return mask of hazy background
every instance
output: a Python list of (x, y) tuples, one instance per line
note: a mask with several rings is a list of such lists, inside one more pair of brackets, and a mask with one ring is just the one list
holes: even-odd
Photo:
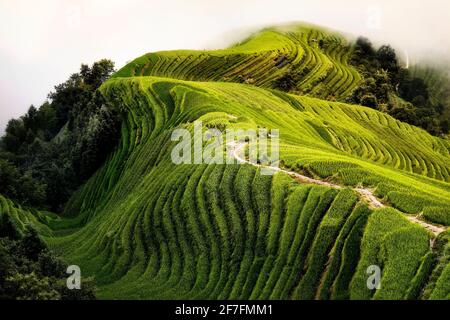
[(22, 115), (31, 104), (39, 106), (53, 86), (66, 80), (71, 73), (77, 72), (81, 63), (91, 63), (102, 58), (109, 58), (116, 62), (116, 67), (120, 68), (128, 61), (150, 51), (186, 48), (191, 49), (219, 48), (235, 41), (256, 26), (294, 21), (303, 21), (315, 23), (357, 35), (365, 35), (374, 40), (393, 44), (402, 55), (408, 54), (413, 60), (422, 57), (433, 59), (437, 56), (449, 58), (450, 52), (450, 1), (446, 0), (379, 0), (375, 1), (357, 0), (336, 1), (330, 0), (228, 0), (224, 1), (202, 0), (130, 0), (126, 1), (112, 0), (27, 0), (0, 0), (0, 134), (10, 118)]

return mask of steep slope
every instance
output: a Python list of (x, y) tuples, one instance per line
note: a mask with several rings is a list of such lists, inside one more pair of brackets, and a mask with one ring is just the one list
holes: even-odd
[[(423, 228), (410, 222), (394, 209), (383, 209), (373, 218), (363, 200), (350, 190), (298, 184), (286, 175), (262, 176), (257, 168), (250, 165), (174, 165), (169, 156), (175, 143), (169, 140), (174, 127), (193, 129), (193, 121), (201, 119), (206, 127), (248, 128), (253, 127), (279, 128), (281, 140), (280, 158), (286, 165), (300, 171), (319, 172), (324, 176), (335, 175), (339, 181), (351, 184), (363, 181), (373, 187), (382, 186), (380, 193), (397, 187), (396, 200), (413, 203), (412, 192), (420, 193), (426, 203), (444, 208), (448, 203), (449, 192), (447, 183), (397, 169), (393, 166), (364, 159), (337, 148), (327, 132), (340, 126), (362, 133), (368, 118), (386, 116), (369, 109), (273, 92), (246, 85), (190, 82), (148, 77), (112, 79), (101, 88), (105, 97), (126, 114), (120, 146), (107, 163), (72, 200), (66, 212), (74, 218), (51, 222), (55, 230), (76, 229), (68, 235), (47, 238), (53, 249), (72, 263), (79, 264), (86, 273), (94, 275), (101, 287), (101, 296), (115, 298), (288, 298), (371, 297), (373, 293), (364, 289), (365, 283), (358, 280), (367, 264), (391, 263), (394, 269), (405, 263), (405, 259), (411, 261), (395, 292), (377, 293), (376, 297), (406, 297), (410, 283), (419, 269), (421, 260), (429, 251), (429, 233)], [(392, 140), (403, 130), (418, 134), (416, 140), (435, 139), (423, 131), (401, 124), (391, 129), (386, 128), (384, 137), (367, 135), (367, 141)], [(388, 226), (381, 235), (370, 238), (371, 231), (364, 226), (367, 219), (380, 219)], [(389, 249), (395, 251), (380, 259), (379, 255), (391, 242), (391, 237), (400, 243)], [(397, 139), (400, 148), (406, 142), (415, 153), (420, 144)], [(430, 159), (439, 159), (443, 156), (437, 151), (429, 149)], [(408, 243), (414, 243), (410, 253), (400, 254)], [(361, 244), (361, 260), (358, 248), (362, 234), (369, 239)], [(323, 112), (330, 114), (326, 126), (321, 119)], [(371, 121), (372, 126), (383, 126), (382, 122)], [(391, 199), (389, 190), (385, 199), (389, 203)], [(386, 280), (393, 276), (389, 270)], [(366, 111), (370, 116), (361, 117)]]
[[(51, 248), (69, 263), (80, 265), (83, 275), (95, 276), (101, 298), (178, 299), (182, 298), (235, 299), (383, 299), (446, 298), (450, 293), (448, 278), (448, 230), (436, 237), (421, 225), (408, 220), (407, 216), (448, 226), (450, 190), (450, 143), (372, 109), (314, 98), (344, 99), (358, 83), (359, 75), (345, 63), (351, 50), (338, 35), (304, 26), (268, 29), (229, 49), (211, 52), (176, 51), (147, 54), (126, 66), (100, 88), (108, 107), (117, 109), (123, 116), (120, 144), (101, 169), (73, 196), (65, 211), (64, 217), (23, 209), (2, 198), (1, 214), (10, 214), (18, 224), (27, 222), (37, 227)], [(193, 132), (196, 121), (202, 121), (204, 128), (229, 129), (278, 129), (280, 133), (280, 167), (343, 187), (339, 189), (300, 182), (283, 172), (263, 176), (259, 167), (248, 164), (238, 164), (229, 145), (224, 144), (220, 151), (227, 164), (174, 164), (170, 154), (177, 143), (171, 140), (173, 129), (180, 128)], [(382, 269), (381, 290), (367, 289), (367, 267), (377, 265)], [(287, 94), (273, 89), (278, 80), (286, 76), (295, 82), (295, 91), (309, 96)], [(389, 208), (374, 209), (354, 190), (355, 186), (373, 194)]]

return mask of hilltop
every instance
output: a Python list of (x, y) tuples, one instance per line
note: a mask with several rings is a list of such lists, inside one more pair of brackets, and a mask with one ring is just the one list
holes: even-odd
[(252, 84), (264, 88), (278, 88), (284, 90), (292, 90), (299, 94), (306, 94), (326, 99), (343, 100), (352, 92), (361, 80), (361, 76), (354, 67), (348, 64), (353, 51), (353, 47), (346, 38), (336, 32), (331, 32), (321, 28), (304, 24), (292, 24), (284, 26), (267, 28), (255, 33), (246, 39), (225, 50), (201, 51), (186, 50), (172, 51), (164, 51), (146, 54), (132, 61), (116, 73), (113, 77), (148, 76), (160, 76), (183, 80), (231, 82)]

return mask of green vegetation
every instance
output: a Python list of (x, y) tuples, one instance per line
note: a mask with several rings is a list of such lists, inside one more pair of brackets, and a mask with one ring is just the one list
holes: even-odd
[(450, 290), (448, 278), (448, 266), (450, 263), (450, 234), (448, 230), (442, 233), (437, 237), (435, 245), (435, 250), (438, 255), (438, 258), (433, 265), (433, 269), (429, 277), (427, 285), (424, 288), (421, 293), (421, 299), (449, 299), (449, 294)]
[[(448, 297), (448, 246), (443, 233), (436, 239), (422, 227), (405, 219), (404, 214), (420, 214), (431, 222), (448, 225), (450, 190), (450, 142), (371, 108), (343, 103), (364, 79), (348, 64), (353, 48), (337, 34), (307, 26), (288, 26), (267, 29), (228, 49), (208, 52), (182, 51), (151, 53), (138, 58), (117, 72), (94, 92), (85, 107), (93, 104), (93, 112), (72, 121), (57, 136), (66, 141), (64, 130), (89, 142), (92, 152), (73, 153), (92, 159), (70, 168), (86, 168), (84, 178), (93, 175), (72, 194), (61, 215), (34, 209), (22, 210), (2, 197), (0, 214), (11, 218), (23, 231), (28, 224), (34, 227), (52, 252), (69, 264), (79, 265), (83, 273), (95, 279), (99, 298), (156, 299), (379, 299), (442, 298)], [(286, 169), (341, 185), (340, 189), (323, 186), (301, 184), (284, 173), (262, 176), (259, 168), (248, 164), (175, 165), (169, 156), (175, 144), (170, 138), (173, 129), (182, 128), (192, 131), (196, 120), (201, 120), (206, 128), (257, 128), (280, 129), (280, 161)], [(370, 188), (390, 208), (372, 209), (352, 187)], [(367, 289), (367, 267), (376, 264), (382, 269), (381, 290)], [(121, 124), (117, 145), (102, 151), (103, 161), (98, 157), (99, 147), (111, 136), (117, 120), (120, 116)], [(83, 123), (95, 123), (100, 111), (108, 114), (99, 129), (83, 130)], [(431, 250), (430, 239), (437, 243)]]
[(401, 67), (394, 49), (387, 45), (382, 46), (376, 50), (367, 38), (358, 38), (355, 44), (355, 49), (350, 63), (356, 67), (363, 76), (363, 80), (348, 101), (386, 112), (397, 119), (423, 128), (434, 135), (444, 135), (449, 133), (450, 98), (450, 79), (439, 71), (428, 68), (424, 70), (416, 65), (412, 70)]
[[(37, 220), (44, 216), (37, 212), (29, 212), (0, 196), (0, 300), (8, 299), (29, 300), (91, 300), (96, 298), (91, 280), (85, 278), (81, 290), (69, 290), (66, 286), (66, 264), (51, 253), (39, 236), (36, 230), (30, 227), (33, 222), (38, 224)], [(25, 216), (30, 220), (23, 225)], [(41, 233), (45, 234), (46, 229), (40, 229)], [(39, 215), (33, 219), (34, 214)]]
[[(170, 151), (174, 143), (169, 140), (171, 128), (183, 127), (193, 130), (192, 121), (199, 119), (216, 123), (226, 114), (241, 116), (228, 121), (227, 126), (234, 128), (256, 126), (280, 128), (282, 140), (280, 153), (285, 165), (297, 170), (314, 170), (318, 161), (334, 175), (339, 167), (334, 162), (355, 164), (367, 177), (366, 184), (375, 188), (380, 183), (389, 183), (399, 190), (417, 191), (435, 206), (447, 202), (448, 192), (445, 182), (397, 167), (398, 162), (372, 161), (368, 152), (357, 155), (336, 147), (336, 141), (316, 131), (321, 127), (334, 135), (344, 126), (349, 138), (355, 129), (355, 140), (367, 129), (367, 141), (375, 144), (391, 139), (400, 149), (417, 134), (417, 141), (429, 140), (445, 144), (446, 142), (371, 109), (266, 91), (252, 86), (236, 84), (186, 82), (152, 77), (113, 78), (101, 87), (102, 94), (128, 115), (122, 127), (122, 137), (118, 149), (69, 204), (66, 213), (74, 213), (72, 220), (53, 221), (55, 231), (70, 224), (78, 229), (70, 234), (49, 236), (47, 242), (67, 260), (80, 265), (99, 282), (101, 297), (178, 298), (315, 298), (323, 287), (321, 274), (330, 273), (330, 297), (352, 296), (353, 287), (349, 285), (353, 271), (362, 268), (366, 252), (363, 248), (361, 261), (353, 248), (358, 247), (361, 235), (369, 232), (364, 230), (366, 211), (360, 209), (351, 214), (356, 197), (350, 190), (335, 191), (323, 186), (307, 188), (279, 175), (264, 177), (252, 166), (174, 165), (170, 159)], [(411, 265), (405, 269), (403, 282), (398, 282), (401, 297), (405, 297), (422, 259), (428, 250), (429, 236), (424, 230), (403, 219), (397, 211), (391, 210), (381, 218), (393, 233), (394, 248), (390, 247), (379, 237), (375, 237), (375, 243), (386, 251), (385, 263), (388, 278), (401, 263), (392, 258), (392, 251), (413, 242)], [(342, 253), (342, 261), (337, 260), (333, 271), (327, 269), (328, 256), (339, 238), (341, 244), (334, 249)], [(389, 219), (397, 216), (407, 228), (406, 234), (396, 233)], [(407, 143), (412, 155), (427, 145)], [(428, 148), (436, 162), (446, 157)], [(388, 123), (398, 124), (392, 131), (381, 130)], [(404, 131), (410, 140), (394, 139)], [(377, 124), (384, 138), (376, 138)], [(345, 225), (347, 217), (352, 217), (353, 224)], [(298, 110), (291, 101), (304, 107)], [(392, 297), (379, 294), (379, 298)]]
[(82, 65), (79, 73), (74, 74), (65, 82), (55, 87), (55, 91), (49, 94), (50, 101), (45, 102), (39, 109), (31, 106), (26, 114), (20, 118), (10, 120), (6, 129), (6, 133), (0, 141), (0, 180), (5, 182), (0, 187), (0, 193), (23, 204), (51, 210), (55, 212), (61, 212), (65, 204), (74, 191), (102, 165), (107, 155), (117, 144), (120, 123), (119, 116), (111, 109), (106, 107), (103, 99), (96, 91), (113, 71), (114, 64), (109, 60), (102, 60), (90, 66)]
[(158, 76), (184, 80), (205, 81), (219, 81), (251, 84), (265, 88), (275, 88), (300, 94), (306, 94), (326, 99), (337, 100), (343, 100), (350, 95), (361, 79), (359, 73), (348, 64), (353, 49), (350, 43), (340, 34), (304, 24), (295, 24), (281, 27), (267, 28), (260, 32), (254, 34), (247, 39), (227, 49), (210, 51), (190, 51), (184, 50), (149, 53), (136, 59), (117, 72), (113, 77)]
[[(411, 226), (409, 222), (397, 212), (391, 209), (383, 209), (377, 211), (370, 216), (361, 244), (361, 257), (350, 287), (350, 299), (367, 299), (373, 297), (376, 299), (404, 299), (422, 258), (429, 251), (427, 231), (417, 226)], [(381, 281), (381, 287), (374, 295), (374, 291), (368, 289), (365, 282), (367, 278), (366, 269), (371, 265), (383, 266), (383, 275)]]

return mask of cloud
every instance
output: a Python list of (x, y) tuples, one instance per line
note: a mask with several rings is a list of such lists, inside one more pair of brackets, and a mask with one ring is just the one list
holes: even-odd
[(0, 79), (2, 86), (0, 93), (0, 131), (8, 119), (23, 113), (32, 104), (40, 105), (53, 86), (65, 80), (72, 73), (77, 71), (81, 63), (91, 63), (102, 58), (112, 58), (118, 67), (146, 52), (181, 48), (200, 49), (225, 46), (251, 27), (293, 21), (307, 21), (357, 35), (366, 35), (380, 43), (389, 43), (415, 57), (424, 57), (434, 54), (441, 56), (450, 56), (450, 2), (443, 0), (413, 0), (407, 1), (384, 0), (370, 1), (352, 0), (342, 1), (324, 0), (320, 1), (290, 0), (231, 0), (223, 1), (201, 0), (162, 0), (142, 1), (96, 0), (66, 1), (48, 0), (32, 1), (17, 0), (0, 2)]

